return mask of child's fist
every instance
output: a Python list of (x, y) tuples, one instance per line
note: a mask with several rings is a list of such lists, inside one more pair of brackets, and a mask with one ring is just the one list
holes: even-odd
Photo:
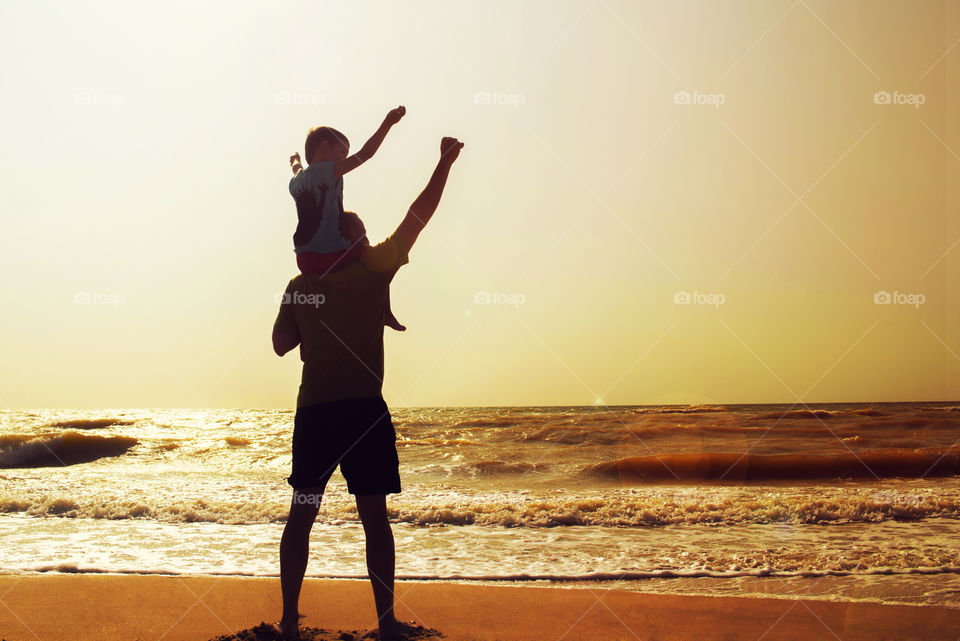
[(293, 165), (301, 162), (299, 152), (296, 152), (296, 153), (290, 156), (290, 162), (291, 166)]
[(452, 162), (457, 159), (460, 150), (465, 144), (454, 137), (444, 137), (441, 141), (440, 146), (441, 154), (441, 158), (449, 162)]
[(391, 125), (395, 124), (405, 115), (406, 111), (404, 106), (399, 106), (387, 113), (386, 122)]

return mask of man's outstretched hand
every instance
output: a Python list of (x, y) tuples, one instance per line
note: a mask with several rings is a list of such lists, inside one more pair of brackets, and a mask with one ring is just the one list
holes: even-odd
[(392, 126), (396, 124), (404, 116), (406, 112), (405, 107), (401, 105), (394, 109), (389, 111), (385, 119), (386, 124)]
[(441, 156), (441, 160), (451, 163), (456, 160), (464, 144), (454, 137), (444, 137), (441, 141), (440, 146)]

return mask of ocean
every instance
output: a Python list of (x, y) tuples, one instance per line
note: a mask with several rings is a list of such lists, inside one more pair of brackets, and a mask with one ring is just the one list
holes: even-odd
[[(960, 406), (956, 402), (781, 405), (456, 408), (393, 408), (403, 491), (387, 498), (396, 543), (397, 579), (606, 588), (653, 592), (820, 598), (960, 606)], [(290, 410), (1, 410), (0, 424), (0, 572), (97, 572), (277, 576), (279, 540), (290, 501), (290, 446), (294, 413)], [(362, 527), (339, 470), (328, 485), (312, 536), (308, 576), (366, 579)]]

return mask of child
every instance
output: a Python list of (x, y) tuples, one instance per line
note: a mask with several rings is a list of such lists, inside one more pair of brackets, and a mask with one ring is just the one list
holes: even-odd
[[(324, 274), (347, 264), (360, 255), (365, 246), (364, 237), (351, 242), (345, 230), (345, 220), (343, 210), (343, 175), (361, 165), (375, 154), (391, 127), (405, 115), (405, 107), (399, 106), (388, 113), (380, 127), (356, 154), (349, 156), (349, 142), (343, 134), (330, 127), (316, 127), (309, 132), (305, 142), (305, 153), (308, 167), (304, 170), (298, 152), (289, 158), (294, 175), (289, 184), (289, 190), (297, 204), (298, 224), (293, 238), (298, 267), (302, 273)], [(392, 315), (388, 296), (383, 324), (399, 331), (407, 329)]]

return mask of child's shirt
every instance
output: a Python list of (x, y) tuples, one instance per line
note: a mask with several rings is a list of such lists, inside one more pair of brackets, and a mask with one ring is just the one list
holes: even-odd
[(289, 190), (296, 203), (298, 223), (294, 238), (294, 251), (299, 254), (305, 252), (328, 253), (346, 250), (352, 245), (341, 229), (341, 222), (343, 209), (342, 200), (343, 181), (341, 177), (334, 178), (335, 161), (314, 162), (290, 179)]

